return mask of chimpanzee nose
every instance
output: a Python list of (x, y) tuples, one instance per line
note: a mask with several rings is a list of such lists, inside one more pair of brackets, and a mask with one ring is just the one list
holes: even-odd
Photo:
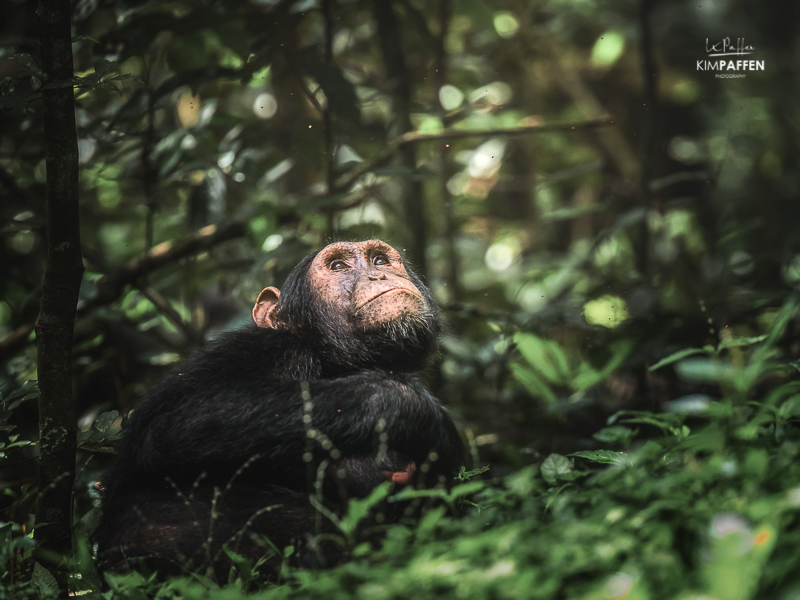
[(386, 274), (384, 273), (371, 273), (373, 274), (368, 274), (368, 278), (373, 281), (382, 280), (386, 280)]

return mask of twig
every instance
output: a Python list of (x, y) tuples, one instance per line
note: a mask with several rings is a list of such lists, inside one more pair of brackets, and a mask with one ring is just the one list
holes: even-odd
[(20, 326), (0, 341), (0, 362), (3, 362), (16, 352), (27, 343), (30, 336), (34, 329), (34, 323), (28, 323)]
[(367, 173), (383, 166), (389, 162), (398, 148), (410, 144), (432, 141), (460, 139), (472, 137), (529, 135), (538, 133), (578, 131), (609, 126), (614, 124), (613, 119), (609, 116), (599, 119), (567, 124), (537, 125), (522, 126), (513, 128), (499, 128), (475, 130), (453, 129), (448, 129), (436, 134), (423, 134), (416, 132), (409, 132), (390, 143), (387, 149), (377, 158), (338, 178), (335, 183), (333, 193), (338, 193), (347, 189), (362, 176)]
[(614, 121), (610, 115), (599, 119), (574, 123), (543, 125), (530, 125), (511, 128), (498, 128), (479, 130), (450, 129), (434, 134), (423, 134), (416, 132), (410, 132), (403, 135), (399, 141), (399, 145), (429, 141), (500, 135), (510, 136), (525, 135), (536, 133), (564, 131), (565, 132), (588, 129), (612, 125)]
[(134, 283), (146, 272), (150, 272), (188, 257), (200, 253), (226, 241), (244, 236), (246, 232), (245, 221), (234, 221), (222, 226), (210, 225), (203, 228), (179, 242), (164, 242), (153, 247), (146, 256), (133, 261), (115, 273), (103, 276), (97, 283), (97, 295), (80, 308), (79, 314), (84, 314), (91, 309), (113, 302), (122, 292), (125, 286)]
[(142, 295), (153, 304), (153, 306), (163, 314), (179, 329), (180, 329), (191, 343), (197, 344), (202, 342), (202, 335), (184, 320), (175, 308), (156, 290), (149, 286), (136, 286)]
[[(237, 220), (221, 226), (210, 225), (178, 242), (165, 242), (156, 246), (144, 257), (133, 261), (121, 269), (103, 276), (97, 281), (97, 294), (79, 308), (78, 317), (86, 316), (91, 310), (114, 302), (122, 293), (127, 285), (135, 284), (145, 272), (150, 272), (207, 250), (226, 241), (244, 236), (246, 232), (245, 220)], [(4, 361), (25, 346), (34, 327), (33, 322), (21, 326), (0, 341), (0, 362)]]

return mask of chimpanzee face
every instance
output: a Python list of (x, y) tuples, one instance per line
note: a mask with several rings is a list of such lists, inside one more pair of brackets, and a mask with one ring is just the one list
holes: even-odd
[(253, 310), (253, 319), (259, 327), (272, 328), (304, 329), (305, 315), (310, 316), (315, 328), (323, 327), (356, 332), (367, 332), (395, 325), (423, 322), (435, 312), (430, 305), (429, 296), (421, 292), (418, 282), (406, 269), (402, 258), (394, 248), (377, 239), (363, 242), (339, 242), (329, 245), (300, 265), (287, 281), (286, 290), (287, 297), (280, 298), (282, 292), (271, 286), (261, 292)]
[(380, 367), (410, 371), (418, 370), (437, 347), (437, 339), (443, 325), (439, 312), (429, 291), (411, 270), (407, 270), (399, 253), (390, 246), (378, 239), (362, 242), (340, 242), (332, 244), (302, 260), (286, 279), (283, 294), (274, 287), (263, 289), (253, 309), (253, 320), (259, 327), (289, 332), (301, 338), (319, 354), (327, 368)]
[(309, 268), (309, 275), (312, 291), (317, 300), (322, 303), (342, 321), (350, 324), (353, 329), (363, 331), (379, 328), (393, 321), (417, 317), (427, 311), (426, 301), (410, 277), (398, 252), (378, 239), (357, 243), (334, 243), (323, 249), (314, 259)]

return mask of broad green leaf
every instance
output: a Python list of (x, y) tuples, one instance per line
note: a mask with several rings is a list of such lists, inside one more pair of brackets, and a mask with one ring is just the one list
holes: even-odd
[(554, 484), (561, 478), (573, 472), (573, 462), (568, 458), (560, 454), (553, 453), (548, 456), (542, 464), (540, 469), (543, 477), (549, 484)]
[(58, 585), (56, 580), (52, 573), (42, 566), (39, 562), (35, 562), (31, 582), (40, 599), (52, 598), (58, 594)]

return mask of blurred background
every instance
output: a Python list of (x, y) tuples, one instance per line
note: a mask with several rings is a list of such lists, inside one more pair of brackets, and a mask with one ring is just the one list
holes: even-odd
[[(81, 1), (73, 2), (77, 113), (81, 174), (81, 227), (86, 268), (75, 331), (74, 388), (81, 443), (79, 485), (88, 490), (106, 465), (125, 416), (157, 378), (214, 334), (248, 323), (251, 306), (263, 286), (278, 285), (304, 255), (332, 241), (378, 237), (398, 247), (431, 288), (450, 322), (439, 356), (423, 376), (463, 430), (475, 465), (490, 464), (495, 476), (557, 452), (592, 449), (630, 430), (605, 429), (605, 441), (592, 436), (619, 409), (670, 411), (719, 395), (714, 383), (671, 366), (651, 372), (647, 369), (675, 351), (763, 335), (800, 276), (799, 151), (800, 7), (792, 0), (616, 0), (343, 0)], [(2, 519), (26, 521), (34, 495), (36, 449), (14, 444), (37, 436), (36, 406), (24, 383), (37, 377), (32, 333), (43, 276), (45, 167), (41, 115), (36, 1), (6, 1), (0, 26), (0, 392), (15, 400), (0, 411)], [(720, 78), (697, 67), (725, 39), (751, 47), (746, 58), (763, 62), (764, 70), (736, 72), (744, 78)], [(796, 322), (781, 344), (790, 361), (800, 357)]]

